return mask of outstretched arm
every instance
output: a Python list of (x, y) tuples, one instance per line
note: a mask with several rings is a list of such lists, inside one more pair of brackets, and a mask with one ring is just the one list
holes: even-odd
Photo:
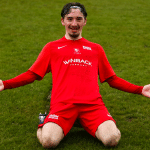
[(27, 72), (23, 73), (20, 75), (14, 78), (7, 80), (4, 81), (0, 80), (0, 91), (4, 90), (5, 89), (10, 89), (15, 88), (26, 85), (27, 84), (34, 82), (36, 80), (38, 80), (43, 79), (41, 77), (31, 71), (28, 70)]
[(110, 86), (110, 87), (115, 88), (119, 90), (120, 90), (131, 93), (138, 94), (142, 94), (143, 86), (141, 86), (135, 85), (123, 79), (118, 77), (115, 75), (106, 80)]
[(4, 85), (1, 79), (0, 81), (0, 91), (4, 90)]
[(150, 98), (150, 84), (149, 84), (147, 86), (146, 84), (143, 88), (142, 93), (143, 96)]

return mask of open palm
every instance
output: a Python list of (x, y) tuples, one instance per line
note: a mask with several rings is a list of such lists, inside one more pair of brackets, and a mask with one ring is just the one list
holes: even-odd
[(142, 95), (150, 98), (150, 84), (144, 86), (142, 91)]
[(4, 85), (1, 79), (0, 81), (0, 91), (4, 90)]

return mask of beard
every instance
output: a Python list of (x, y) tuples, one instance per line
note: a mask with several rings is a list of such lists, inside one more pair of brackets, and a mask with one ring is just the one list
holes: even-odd
[(70, 37), (75, 39), (79, 37), (80, 34), (69, 34)]
[[(69, 33), (69, 35), (70, 37), (75, 39), (79, 37), (80, 34), (78, 33), (73, 32), (75, 33)], [(75, 27), (69, 26), (69, 29), (73, 30), (71, 29), (79, 30), (80, 28), (80, 26), (78, 25)]]

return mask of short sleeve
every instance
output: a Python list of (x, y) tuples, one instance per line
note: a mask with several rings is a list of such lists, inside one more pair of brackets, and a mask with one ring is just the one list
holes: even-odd
[(109, 62), (103, 49), (100, 45), (96, 45), (98, 46), (98, 54), (99, 52), (98, 61), (98, 69), (100, 81), (101, 83), (105, 82), (109, 77), (110, 79), (110, 77), (115, 75), (115, 73), (112, 68)]
[(43, 78), (45, 75), (47, 73), (51, 71), (50, 58), (51, 60), (50, 47), (51, 43), (47, 43), (49, 44), (46, 44), (40, 53), (37, 59), (34, 63), (29, 69), (31, 71), (35, 73), (41, 77)]

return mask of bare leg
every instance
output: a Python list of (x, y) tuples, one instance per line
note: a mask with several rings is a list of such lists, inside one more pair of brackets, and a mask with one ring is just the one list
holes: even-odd
[(39, 128), (37, 131), (37, 136), (40, 142), (43, 146), (45, 148), (53, 148), (57, 146), (63, 138), (64, 136), (63, 129), (58, 125), (52, 122), (48, 122), (50, 123), (46, 123), (43, 127), (44, 128)]
[(40, 143), (42, 144), (42, 128), (38, 128), (37, 133), (37, 137)]
[(95, 134), (98, 139), (102, 141), (105, 146), (116, 146), (118, 143), (121, 137), (121, 134), (119, 130), (116, 126), (116, 125), (113, 121), (109, 120), (104, 122), (100, 125), (99, 126)]

